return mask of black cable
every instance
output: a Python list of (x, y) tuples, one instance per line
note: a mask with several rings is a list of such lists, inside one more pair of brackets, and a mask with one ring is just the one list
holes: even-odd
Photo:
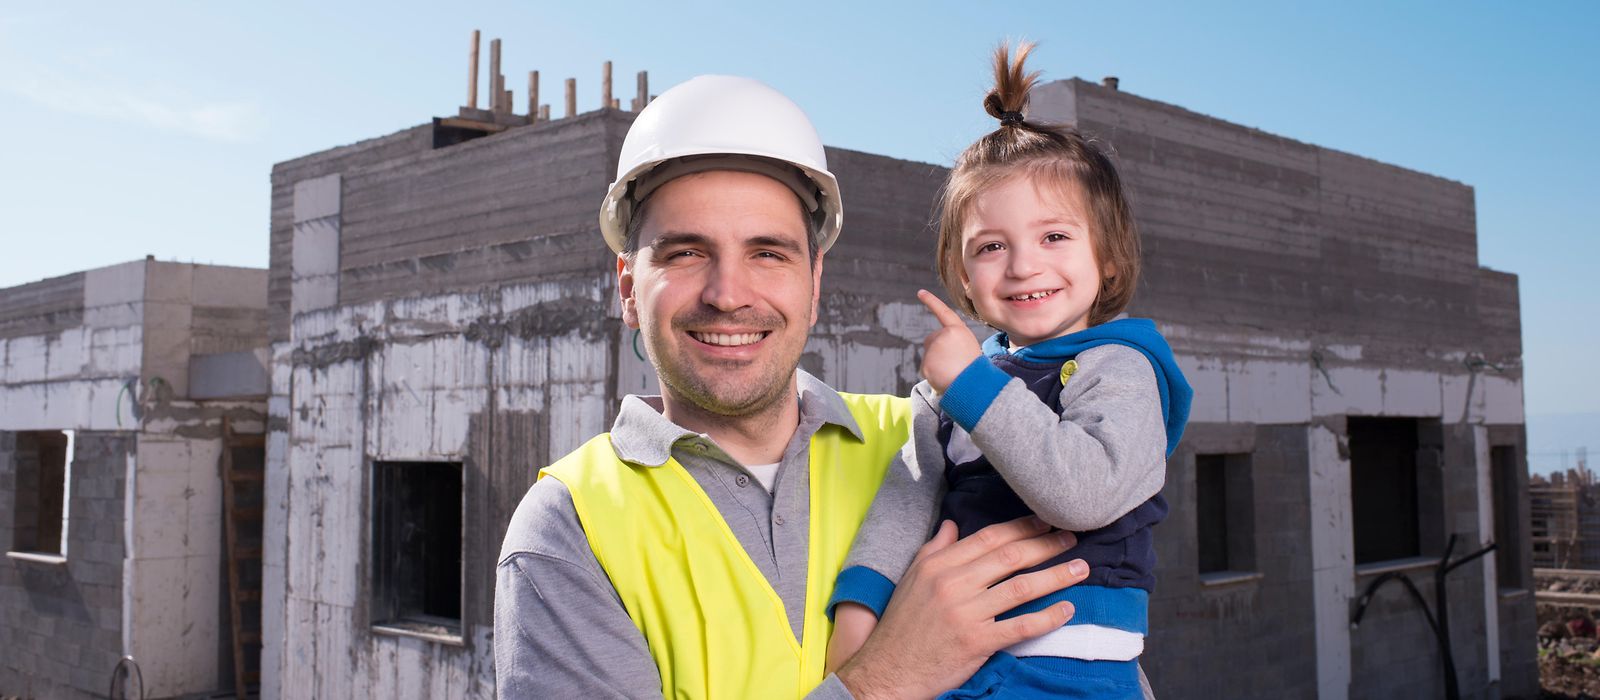
[(1449, 610), (1445, 578), (1452, 571), (1462, 565), (1486, 555), (1497, 548), (1497, 544), (1492, 542), (1476, 552), (1454, 561), (1450, 559), (1457, 541), (1457, 535), (1452, 534), (1447, 543), (1444, 554), (1434, 567), (1435, 594), (1438, 611), (1437, 618), (1412, 580), (1402, 572), (1386, 572), (1371, 582), (1361, 597), (1351, 623), (1353, 629), (1358, 627), (1366, 609), (1378, 589), (1390, 580), (1398, 580), (1403, 583), (1424, 615), (1430, 629), (1434, 634), (1438, 645), (1445, 678), (1447, 700), (1459, 700), (1460, 696), (1452, 648), (1449, 638)]
[[(131, 668), (133, 676), (137, 679), (138, 699), (144, 700), (145, 694), (142, 676), (142, 671), (132, 656), (123, 656), (113, 670), (107, 696), (109, 698), (117, 698), (119, 674), (128, 675), (125, 668)], [(127, 698), (126, 690), (124, 690), (120, 697)]]

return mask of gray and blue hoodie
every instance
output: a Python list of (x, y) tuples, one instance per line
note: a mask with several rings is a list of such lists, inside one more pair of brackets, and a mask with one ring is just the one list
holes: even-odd
[(859, 602), (881, 615), (896, 583), (938, 520), (954, 520), (963, 537), (989, 525), (1032, 514), (1056, 527), (1078, 533), (1078, 545), (1036, 569), (1082, 557), (1091, 566), (1088, 580), (1009, 611), (1002, 618), (1039, 610), (1061, 600), (1071, 601), (1077, 610), (1069, 624), (1094, 624), (1147, 635), (1147, 607), (1155, 563), (1151, 527), (1165, 518), (1168, 507), (1159, 492), (1164, 482), (1165, 460), (1180, 442), (1193, 394), (1167, 344), (1149, 319), (1121, 319), (1010, 352), (1004, 333), (984, 341), (984, 355), (973, 361), (940, 397), (924, 382), (913, 391), (913, 435), (886, 477), (840, 575), (829, 608), (841, 601)]

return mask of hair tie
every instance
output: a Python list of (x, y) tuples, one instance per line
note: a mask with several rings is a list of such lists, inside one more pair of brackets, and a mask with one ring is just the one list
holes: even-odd
[(1025, 120), (1021, 111), (1002, 111), (999, 118), (1002, 126), (1012, 126), (1020, 124)]

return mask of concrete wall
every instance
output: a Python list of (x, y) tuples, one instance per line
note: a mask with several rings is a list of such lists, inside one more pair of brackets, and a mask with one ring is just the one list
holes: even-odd
[[(0, 696), (63, 698), (103, 697), (123, 648), (122, 632), (125, 609), (123, 590), (125, 532), (123, 526), (125, 477), (136, 454), (136, 440), (128, 433), (78, 431), (75, 436), (75, 457), (71, 469), (67, 556), (65, 563), (45, 563), (0, 556), (0, 650)], [(0, 518), (0, 550), (13, 550), (11, 507), (15, 476), (14, 465), (15, 431), (0, 431), (0, 500), (8, 517)]]
[[(611, 111), (519, 130), (435, 151), (402, 135), (277, 166), (273, 186), (289, 200), (274, 207), (274, 232), (287, 231), (288, 246), (275, 259), (289, 261), (289, 274), (272, 273), (273, 295), (287, 291), (287, 315), (275, 317), (273, 365), (267, 494), (263, 668), (265, 697), (408, 693), (486, 696), (493, 694), (491, 633), (493, 568), (508, 519), (538, 465), (604, 429), (611, 414), (619, 330), (608, 275), (611, 256), (598, 242), (593, 206), (603, 192), (627, 118)], [(447, 641), (374, 630), (371, 617), (370, 484), (371, 460), (443, 460), (463, 462), (467, 502), (463, 538), (465, 578), (461, 636)]]
[[(433, 296), (347, 306), (296, 317), (289, 393), (298, 409), (290, 413), (281, 503), (285, 533), (283, 621), (272, 621), (280, 638), (267, 637), (282, 668), (276, 693), (285, 697), (407, 696), (486, 697), (492, 695), (492, 573), (507, 521), (538, 465), (604, 430), (609, 409), (607, 389), (616, 332), (606, 286), (593, 282), (506, 286), (484, 294)], [(461, 636), (453, 641), (374, 630), (371, 608), (371, 464), (372, 460), (463, 461), (468, 508), (464, 513), (463, 554), (465, 572)], [(387, 318), (385, 326), (361, 329), (359, 318)], [(568, 324), (562, 321), (581, 317), (594, 320)]]
[(6, 304), (0, 308), (0, 337), (8, 338), (17, 336), (40, 335), (81, 325), (83, 320), (85, 274), (80, 272), (21, 285), (6, 290)]
[[(4, 559), (4, 595), (0, 600), (8, 631), (24, 654), (0, 659), (0, 692), (28, 692), (47, 697), (104, 693), (118, 657), (131, 653), (139, 663), (149, 695), (160, 696), (209, 691), (224, 686), (219, 663), (225, 633), (219, 613), (223, 604), (221, 486), (218, 471), (222, 416), (231, 416), (239, 432), (264, 430), (264, 383), (255, 400), (190, 401), (191, 377), (206, 385), (220, 375), (190, 372), (196, 358), (239, 357), (230, 368), (256, 366), (264, 375), (266, 271), (142, 260), (1, 291), (0, 434), (9, 439), (21, 430), (74, 430), (77, 441), (70, 482), (68, 549), (64, 564)], [(3, 483), (0, 496), (10, 513), (15, 483)], [(249, 392), (234, 386), (228, 394), (238, 397)], [(0, 465), (13, 469), (9, 455)]]
[[(102, 430), (129, 430), (136, 424), (136, 399), (144, 345), (143, 317), (144, 265), (143, 261), (78, 273), (76, 285), (59, 285), (60, 297), (50, 311), (35, 305), (39, 313), (30, 316), (14, 315), (10, 328), (18, 334), (0, 339), (4, 360), (0, 367), (0, 430), (59, 429)], [(69, 278), (56, 279), (0, 291), (0, 308), (21, 309), (26, 303), (12, 307), (12, 297), (35, 298), (38, 286)], [(68, 290), (77, 293), (76, 302), (66, 300)], [(63, 317), (73, 320), (70, 327), (58, 324)], [(41, 332), (21, 334), (30, 328)]]
[[(1304, 426), (1191, 423), (1177, 452), (1169, 460), (1169, 478), (1163, 491), (1173, 515), (1156, 529), (1158, 583), (1151, 600), (1151, 629), (1143, 664), (1160, 697), (1311, 697), (1316, 695), (1317, 633), (1311, 619), (1312, 599), (1308, 455), (1309, 431)], [(1250, 454), (1255, 520), (1255, 577), (1204, 581), (1198, 573), (1194, 458), (1195, 454)], [(1209, 631), (1207, 643), (1195, 643), (1196, 629)], [(1231, 655), (1224, 664), (1218, 654), (1219, 646)]]

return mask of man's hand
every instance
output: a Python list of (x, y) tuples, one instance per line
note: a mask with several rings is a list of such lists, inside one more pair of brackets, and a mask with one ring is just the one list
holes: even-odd
[(1072, 604), (1063, 601), (1040, 611), (997, 622), (995, 616), (1022, 604), (1084, 580), (1089, 568), (1081, 559), (995, 583), (1057, 555), (1077, 544), (1071, 532), (1051, 532), (1048, 525), (1031, 516), (987, 527), (957, 542), (955, 525), (946, 520), (934, 538), (924, 545), (896, 589), (882, 620), (859, 652), (837, 674), (856, 699), (931, 697), (965, 682), (995, 652), (1060, 627), (1072, 616)]
[(935, 390), (942, 394), (963, 370), (975, 359), (981, 355), (981, 348), (977, 339), (958, 314), (928, 290), (918, 290), (918, 297), (940, 323), (940, 327), (928, 335), (924, 341), (924, 354), (921, 365), (921, 372)]

